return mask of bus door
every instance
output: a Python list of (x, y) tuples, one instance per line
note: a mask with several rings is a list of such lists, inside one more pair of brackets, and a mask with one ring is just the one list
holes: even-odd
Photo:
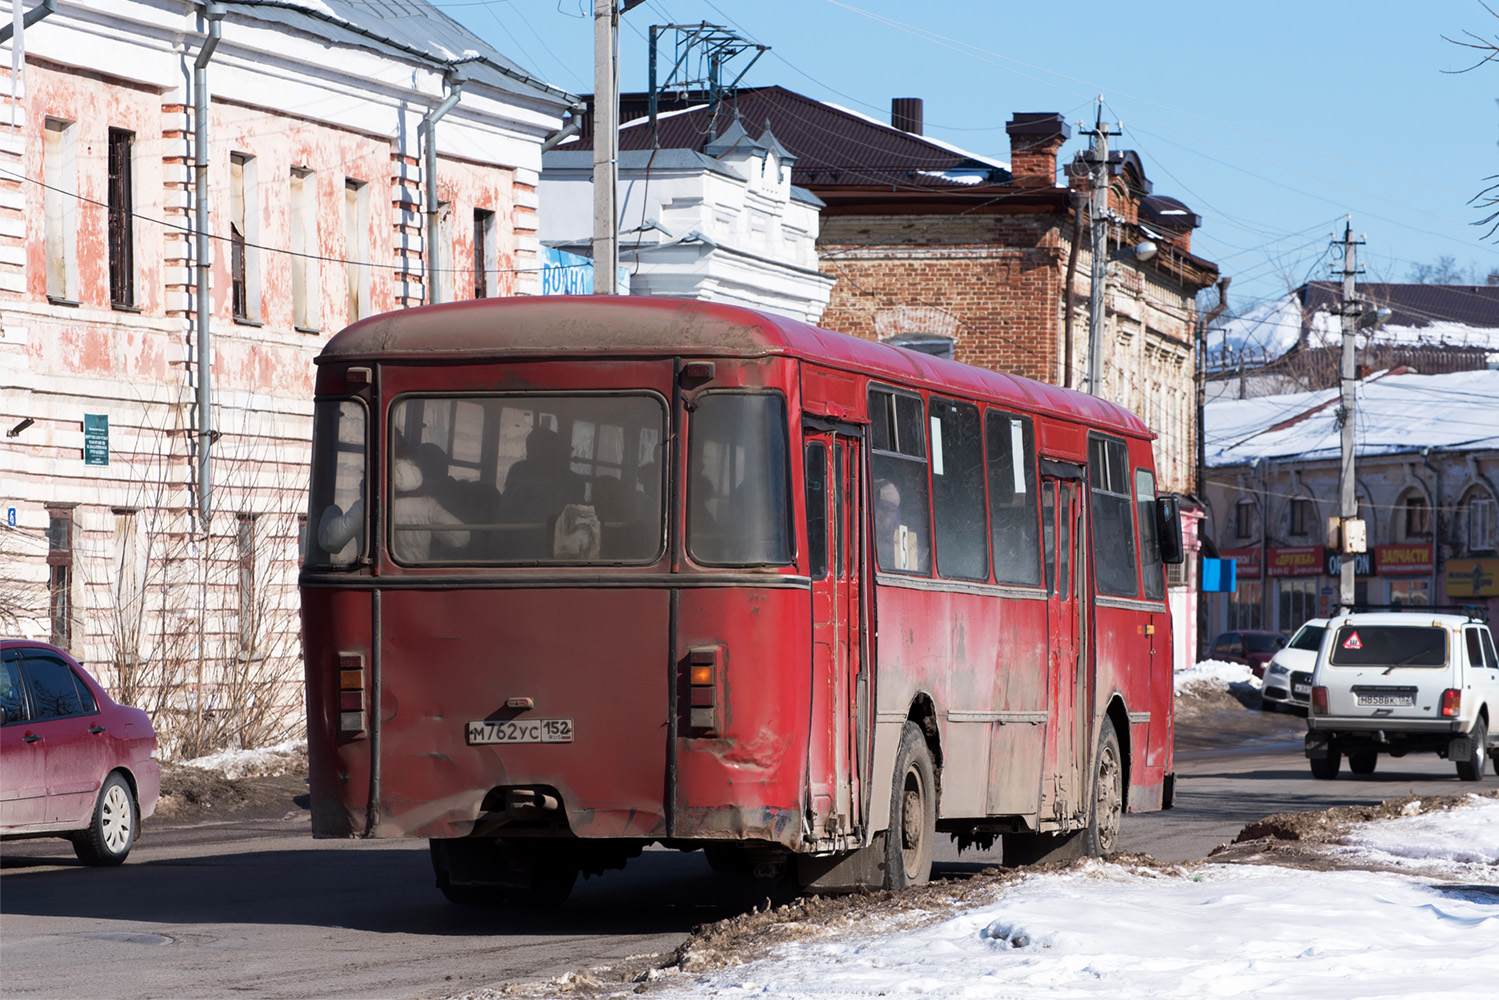
[(1083, 595), (1087, 578), (1085, 563), (1082, 468), (1044, 460), (1041, 493), (1050, 654), (1048, 674), (1049, 702), (1051, 709), (1041, 816), (1061, 820), (1081, 810), (1086, 798), (1083, 777), (1086, 770), (1088, 735), (1087, 661), (1084, 638), (1085, 622)]
[(807, 812), (813, 840), (851, 833), (864, 826), (870, 728), (868, 724), (869, 696), (865, 644), (863, 576), (867, 559), (861, 530), (863, 505), (862, 429), (855, 426), (813, 419), (805, 426), (804, 450), (812, 625), (811, 711), (808, 756)]

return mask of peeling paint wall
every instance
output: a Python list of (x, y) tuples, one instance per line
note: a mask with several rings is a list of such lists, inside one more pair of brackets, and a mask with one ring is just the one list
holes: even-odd
[[(212, 517), (205, 525), (197, 515), (193, 65), (204, 39), (200, 8), (187, 0), (79, 0), (25, 30), (26, 62), (12, 109), (9, 59), (0, 59), (0, 166), (23, 181), (0, 176), (0, 429), (0, 481), (0, 633), (51, 638), (57, 539), (48, 539), (59, 510), (72, 519), (67, 597), (71, 650), (110, 687), (131, 687), (147, 667), (157, 672), (156, 725), (222, 744), (238, 739), (226, 714), (250, 683), (294, 731), (303, 723), (296, 576), (310, 441), (314, 356), (350, 320), (351, 284), (366, 314), (422, 303), (427, 297), (419, 122), (441, 98), (441, 65), (399, 50), (341, 43), (231, 3), (218, 50), (209, 63), (209, 199), (212, 377)], [(536, 187), (542, 137), (561, 124), (561, 99), (521, 97), (474, 82), (440, 129), (439, 192), (463, 211), (492, 210), (497, 269), (489, 295), (533, 293), (536, 250)], [(110, 131), (130, 133), (130, 288), (123, 303), (110, 283)], [(85, 415), (108, 417), (107, 464), (85, 461)], [(471, 224), (446, 257), (472, 272)], [(245, 293), (237, 310), (235, 261), (242, 256)]]

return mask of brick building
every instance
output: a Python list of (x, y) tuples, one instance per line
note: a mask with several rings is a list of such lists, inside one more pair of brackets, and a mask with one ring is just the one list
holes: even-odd
[[(571, 96), (537, 81), (423, 0), (406, 0), (398, 20), (377, 0), (198, 3), (191, 0), (75, 0), (26, 27), (21, 78), (6, 76), (0, 126), (0, 465), (0, 632), (54, 640), (71, 649), (115, 691), (154, 714), (169, 750), (261, 741), (300, 726), (301, 669), (296, 578), (311, 424), (313, 359), (328, 337), (355, 318), (428, 300), (536, 291), (536, 187), (543, 139), (559, 127)], [(425, 166), (428, 134), (436, 137), (435, 177)], [(430, 131), (423, 123), (448, 98), (457, 98)], [(206, 273), (207, 309), (199, 309), (198, 278)], [(195, 194), (199, 169), (206, 169), (206, 198)]]

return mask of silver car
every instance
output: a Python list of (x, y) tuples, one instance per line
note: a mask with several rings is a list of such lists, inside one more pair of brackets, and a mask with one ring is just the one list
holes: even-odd
[(1267, 666), (1262, 681), (1261, 710), (1274, 712), (1286, 708), (1304, 715), (1309, 709), (1312, 681), (1312, 674), (1329, 619), (1316, 618), (1306, 621), (1294, 635), (1286, 647), (1276, 652)]

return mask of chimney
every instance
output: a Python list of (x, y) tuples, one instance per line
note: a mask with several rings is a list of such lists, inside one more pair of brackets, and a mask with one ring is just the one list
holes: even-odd
[(1059, 113), (1015, 113), (1014, 118), (1005, 126), (1011, 138), (1011, 165), (1012, 185), (1053, 188), (1056, 184), (1057, 154), (1061, 146), (1071, 135), (1070, 128)]
[(892, 126), (905, 132), (917, 135), (923, 135), (923, 98), (893, 98), (891, 104), (891, 122)]

